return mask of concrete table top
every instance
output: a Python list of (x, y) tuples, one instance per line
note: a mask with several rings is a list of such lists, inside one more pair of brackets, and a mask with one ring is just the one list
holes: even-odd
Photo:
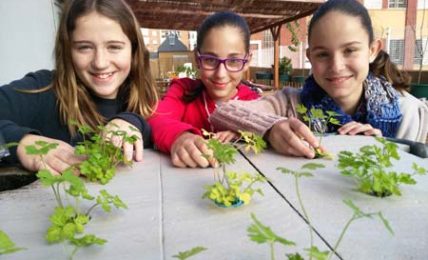
[[(354, 222), (350, 227), (338, 249), (338, 253), (345, 259), (428, 259), (428, 175), (416, 176), (417, 185), (400, 185), (402, 195), (379, 198), (364, 194), (356, 190), (356, 182), (349, 177), (343, 176), (337, 168), (337, 155), (339, 151), (345, 150), (356, 152), (361, 146), (371, 144), (380, 144), (371, 137), (359, 136), (328, 136), (323, 139), (323, 145), (336, 156), (334, 160), (294, 158), (281, 156), (269, 150), (257, 156), (247, 155), (253, 164), (271, 180), (273, 184), (290, 202), (297, 209), (301, 212), (295, 190), (294, 176), (281, 174), (276, 168), (281, 167), (297, 170), (304, 164), (310, 162), (322, 163), (327, 167), (312, 172), (314, 176), (309, 178), (305, 177), (298, 179), (303, 202), (314, 227), (329, 244), (334, 245), (342, 229), (353, 213), (351, 209), (343, 203), (343, 199), (351, 199), (363, 212), (373, 212), (382, 211), (384, 216), (390, 223), (395, 234), (391, 235), (378, 219), (361, 219)], [(410, 173), (413, 162), (428, 169), (428, 159), (422, 159), (400, 150), (401, 161), (395, 161), (393, 170)]]
[[(338, 250), (343, 259), (428, 259), (428, 206), (428, 176), (417, 177), (418, 184), (411, 186), (401, 186), (404, 194), (400, 197), (376, 198), (357, 192), (352, 180), (340, 175), (335, 166), (338, 161), (312, 160), (286, 157), (267, 151), (259, 155), (245, 155), (257, 169), (253, 167), (244, 156), (238, 155), (236, 163), (227, 169), (256, 174), (258, 170), (270, 179), (271, 184), (267, 183), (257, 185), (264, 191), (264, 196), (255, 195), (250, 205), (227, 209), (215, 206), (210, 200), (201, 198), (204, 191), (204, 186), (214, 183), (213, 169), (183, 169), (172, 167), (168, 156), (146, 149), (143, 162), (134, 164), (131, 168), (122, 166), (113, 180), (105, 186), (92, 183), (87, 184), (90, 194), (104, 188), (112, 194), (117, 194), (128, 206), (128, 210), (114, 210), (110, 213), (105, 213), (100, 209), (94, 210), (93, 219), (86, 227), (88, 233), (93, 233), (109, 241), (103, 246), (93, 246), (79, 250), (73, 259), (173, 259), (173, 255), (197, 246), (202, 246), (209, 249), (190, 259), (271, 259), (268, 244), (259, 245), (248, 238), (247, 229), (252, 222), (249, 214), (254, 213), (263, 224), (269, 226), (277, 234), (296, 243), (294, 247), (275, 246), (276, 259), (284, 259), (286, 254), (298, 252), (307, 260), (307, 255), (303, 249), (310, 247), (309, 227), (301, 215), (296, 196), (293, 177), (281, 174), (276, 168), (281, 167), (296, 169), (308, 162), (323, 162), (327, 167), (314, 173), (314, 177), (300, 179), (300, 187), (304, 202), (314, 227), (319, 233), (314, 235), (314, 244), (323, 251), (334, 244), (345, 222), (353, 212), (341, 202), (348, 197), (365, 212), (382, 210), (396, 234), (392, 237), (378, 220), (359, 220), (351, 226)], [(6, 232), (18, 246), (28, 248), (26, 250), (3, 256), (0, 259), (67, 259), (73, 247), (60, 244), (50, 245), (43, 239), (49, 224), (49, 217), (56, 203), (51, 188), (43, 187), (38, 181), (18, 190), (0, 192), (0, 229)], [(323, 141), (326, 147), (334, 153), (344, 149), (356, 151), (361, 145), (374, 143), (373, 138), (331, 136)], [(428, 162), (401, 151), (402, 160), (394, 168), (406, 170), (413, 160), (428, 169)]]

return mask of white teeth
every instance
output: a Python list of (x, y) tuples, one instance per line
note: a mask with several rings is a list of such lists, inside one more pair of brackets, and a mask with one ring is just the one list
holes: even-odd
[(105, 79), (111, 76), (113, 74), (111, 73), (107, 73), (103, 74), (95, 74), (95, 76), (101, 79)]

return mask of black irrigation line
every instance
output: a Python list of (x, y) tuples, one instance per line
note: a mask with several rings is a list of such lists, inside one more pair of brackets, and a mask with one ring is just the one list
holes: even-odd
[(239, 152), (252, 167), (261, 175), (266, 178), (266, 179), (269, 184), (286, 202), (308, 225), (318, 236), (328, 247), (339, 259), (343, 260), (342, 256), (337, 252), (333, 249), (333, 248), (315, 228), (308, 221), (290, 202), (271, 182), (262, 172), (245, 154), (245, 153), (238, 149)]

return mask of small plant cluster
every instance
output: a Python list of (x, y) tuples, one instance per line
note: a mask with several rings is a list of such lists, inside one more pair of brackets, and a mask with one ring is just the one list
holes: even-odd
[(397, 149), (397, 145), (382, 138), (376, 138), (377, 141), (381, 143), (384, 147), (379, 147), (375, 145), (368, 145), (360, 148), (360, 152), (354, 153), (347, 151), (341, 151), (338, 156), (338, 167), (341, 171), (342, 175), (354, 178), (358, 184), (358, 191), (379, 197), (383, 197), (393, 195), (402, 195), (399, 186), (401, 184), (417, 184), (413, 176), (426, 174), (426, 169), (417, 165), (415, 162), (412, 167), (414, 172), (412, 174), (386, 170), (392, 166), (392, 159), (399, 160), (400, 158)]
[[(126, 204), (116, 195), (111, 195), (103, 188), (96, 197), (89, 194), (87, 189), (83, 180), (77, 176), (78, 172), (89, 180), (105, 184), (109, 182), (115, 174), (116, 168), (119, 163), (129, 164), (133, 163), (126, 160), (119, 145), (113, 144), (112, 139), (116, 138), (125, 142), (133, 143), (139, 138), (135, 135), (129, 136), (126, 131), (114, 130), (107, 131), (104, 127), (98, 127), (99, 133), (94, 133), (88, 126), (80, 126), (78, 130), (84, 138), (90, 135), (91, 137), (78, 144), (74, 150), (77, 155), (85, 156), (85, 160), (77, 165), (73, 165), (64, 171), (59, 175), (55, 176), (45, 167), (36, 174), (43, 185), (51, 187), (53, 191), (57, 204), (52, 215), (49, 217), (51, 224), (47, 231), (45, 238), (50, 243), (68, 242), (75, 247), (70, 256), (71, 259), (79, 248), (96, 244), (103, 245), (107, 240), (100, 238), (93, 234), (84, 234), (86, 224), (92, 219), (91, 212), (99, 206), (106, 212), (110, 212), (113, 207), (127, 209)], [(58, 143), (50, 143), (43, 141), (38, 141), (33, 145), (26, 146), (26, 154), (38, 156), (44, 165), (44, 156), (50, 151), (57, 148)], [(85, 211), (82, 201), (94, 201)], [(131, 128), (132, 132), (137, 129)]]
[[(340, 115), (333, 111), (327, 111), (325, 112), (321, 109), (313, 107), (308, 110), (303, 104), (297, 104), (296, 110), (301, 116), (304, 122), (308, 122), (308, 126), (315, 134), (319, 135), (319, 145), (321, 145), (322, 139), (328, 128), (328, 124), (336, 125), (340, 125), (339, 120), (335, 118)], [(324, 152), (318, 147), (314, 147), (316, 158), (323, 158), (332, 159), (332, 155), (328, 153)]]
[[(249, 132), (240, 131), (240, 138), (233, 143), (223, 143), (214, 138), (214, 134), (204, 131), (204, 135), (208, 137), (207, 144), (208, 148), (212, 151), (213, 155), (206, 155), (210, 160), (214, 159), (218, 163), (218, 167), (214, 169), (214, 175), (215, 183), (205, 187), (206, 191), (203, 195), (203, 198), (208, 198), (215, 202), (217, 205), (227, 207), (244, 205), (249, 204), (254, 193), (256, 192), (263, 195), (261, 189), (254, 189), (253, 185), (258, 182), (262, 182), (266, 179), (259, 175), (255, 176), (248, 173), (239, 174), (235, 172), (226, 172), (226, 165), (234, 163), (236, 154), (241, 146), (247, 152), (251, 150), (256, 154), (262, 151), (266, 146), (266, 144), (260, 136)], [(238, 147), (238, 141), (243, 141), (244, 143)]]
[[(309, 177), (314, 176), (308, 171), (325, 167), (321, 164), (308, 163), (302, 166), (300, 171), (296, 171), (281, 167), (276, 168), (283, 173), (293, 175), (295, 180), (295, 187), (300, 207), (308, 223), (310, 232), (310, 247), (305, 249), (310, 259), (315, 258), (313, 259), (322, 260), (331, 259), (333, 255), (337, 250), (345, 234), (352, 222), (361, 218), (369, 218), (378, 217), (382, 222), (387, 230), (393, 235), (393, 231), (388, 222), (383, 216), (381, 212), (366, 213), (361, 210), (350, 200), (344, 200), (344, 203), (354, 211), (351, 217), (346, 223), (340, 234), (338, 239), (333, 248), (332, 251), (322, 251), (315, 246), (313, 240), (313, 228), (308, 214), (304, 206), (299, 187), (299, 179), (302, 177)], [(276, 242), (285, 246), (296, 246), (295, 242), (292, 241), (278, 235), (272, 231), (270, 227), (265, 225), (253, 214), (251, 215), (253, 222), (247, 229), (248, 235), (251, 240), (259, 244), (268, 243), (270, 247), (271, 259), (275, 259), (275, 255), (274, 246)], [(296, 252), (291, 254), (286, 255), (288, 260), (302, 260), (304, 259), (300, 253)]]
[[(101, 190), (99, 195), (96, 197), (96, 201), (86, 212), (82, 208), (80, 202), (83, 200), (93, 201), (95, 197), (89, 194), (82, 179), (75, 175), (76, 167), (70, 167), (59, 175), (55, 176), (49, 170), (45, 169), (40, 170), (36, 175), (40, 180), (43, 185), (51, 187), (53, 191), (57, 204), (52, 215), (50, 217), (51, 226), (48, 229), (45, 238), (50, 243), (57, 243), (67, 241), (75, 247), (71, 254), (71, 258), (76, 253), (79, 248), (89, 246), (95, 244), (102, 245), (107, 241), (92, 234), (87, 234), (83, 235), (85, 226), (91, 219), (90, 214), (97, 206), (101, 206), (103, 210), (107, 212), (111, 211), (111, 204), (118, 208), (126, 208), (126, 205), (122, 202), (118, 196), (111, 195), (105, 190)], [(40, 156), (43, 163), (43, 157), (51, 150), (56, 148), (58, 144), (54, 143), (49, 143), (42, 141), (38, 141), (33, 145), (27, 146), (26, 149), (27, 154)], [(71, 198), (74, 198), (74, 203), (71, 203)]]
[[(79, 169), (80, 173), (88, 178), (88, 180), (105, 184), (109, 182), (115, 174), (117, 165), (121, 163), (128, 165), (132, 164), (132, 161), (127, 161), (123, 154), (120, 145), (115, 145), (110, 141), (106, 141), (106, 137), (113, 138), (113, 137), (121, 139), (122, 142), (133, 143), (139, 138), (135, 135), (128, 135), (126, 131), (120, 130), (114, 130), (106, 131), (105, 127), (99, 126), (98, 129), (100, 134), (95, 134), (88, 126), (79, 126), (79, 132), (84, 138), (89, 135), (91, 135), (90, 139), (86, 139), (75, 147), (76, 154), (85, 156), (88, 158), (79, 165)], [(135, 127), (130, 127), (131, 131), (138, 131)], [(113, 125), (113, 127), (118, 128), (117, 126)]]
[(16, 245), (4, 231), (0, 230), (0, 256), (6, 254), (8, 254), (23, 250), (26, 248), (17, 247)]

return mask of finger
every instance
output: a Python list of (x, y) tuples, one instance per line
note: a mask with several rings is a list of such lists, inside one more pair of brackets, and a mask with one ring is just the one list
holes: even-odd
[(371, 128), (373, 129), (370, 129), (364, 132), (364, 135), (369, 136), (373, 136), (382, 137), (382, 134), (380, 130), (375, 128)]
[(123, 146), (123, 152), (125, 160), (129, 162), (132, 161), (134, 152), (134, 145), (129, 143), (124, 143)]
[[(287, 153), (291, 155), (298, 156), (304, 156), (308, 158), (314, 158), (315, 156), (315, 152), (309, 147), (308, 143), (303, 142), (302, 139), (295, 135), (291, 135), (288, 139), (288, 144)], [(317, 146), (312, 146), (315, 147), (319, 147)]]
[(135, 161), (139, 162), (143, 160), (143, 156), (144, 148), (142, 139), (140, 138), (134, 143), (135, 153)]
[(349, 122), (342, 126), (338, 129), (338, 133), (342, 135), (349, 134), (349, 132), (358, 127), (360, 124), (354, 121), (350, 122)]
[(178, 156), (180, 161), (184, 163), (184, 165), (191, 168), (195, 168), (197, 167), (197, 163), (193, 160), (193, 158), (189, 153), (189, 151), (185, 148), (181, 148), (177, 153)]
[[(292, 131), (297, 135), (302, 138), (307, 142), (313, 147), (318, 147), (319, 145), (318, 140), (314, 135), (310, 129), (302, 122), (299, 119), (295, 118), (290, 118), (289, 120), (289, 124)], [(297, 144), (296, 140), (293, 137), (293, 143)]]
[(185, 163), (181, 161), (180, 157), (175, 153), (171, 154), (171, 160), (172, 164), (176, 167), (182, 168), (186, 168), (186, 164)]
[(201, 140), (196, 140), (195, 145), (198, 150), (193, 157), (198, 164), (199, 166), (204, 168), (209, 166), (216, 167), (218, 163), (217, 162), (213, 156), (213, 151), (207, 147), (207, 146), (204, 140), (200, 139)]

